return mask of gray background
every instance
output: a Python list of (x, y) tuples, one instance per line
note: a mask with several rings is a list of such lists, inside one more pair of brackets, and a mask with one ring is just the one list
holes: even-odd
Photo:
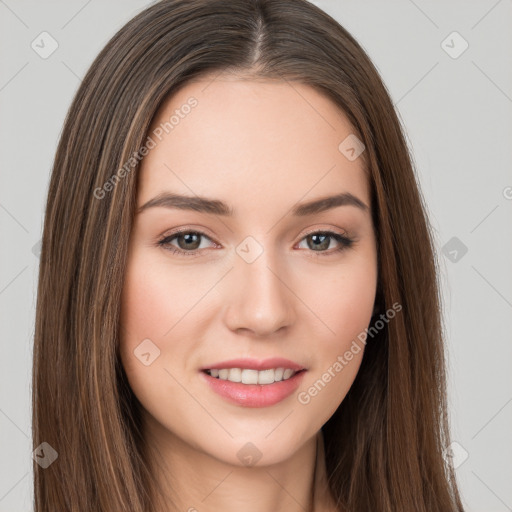
[[(383, 77), (406, 128), (436, 238), (440, 261), (449, 361), (449, 397), (454, 446), (452, 452), (467, 511), (496, 512), (512, 511), (512, 367), (512, 265), (511, 213), (512, 209), (512, 117), (512, 0), (453, 1), (434, 3), (423, 0), (369, 1), (321, 0), (314, 2), (339, 21), (364, 46)], [(1, 229), (0, 296), (2, 355), (0, 359), (0, 512), (32, 511), (31, 392), (31, 364), (38, 265), (37, 245), (41, 237), (49, 173), (66, 111), (86, 69), (114, 32), (149, 3), (143, 0), (81, 0), (55, 1), (0, 0), (0, 141), (0, 225)], [(48, 32), (58, 43), (56, 51), (44, 60), (30, 45), (40, 43), (42, 31)], [(49, 39), (44, 40), (45, 50), (51, 48)]]

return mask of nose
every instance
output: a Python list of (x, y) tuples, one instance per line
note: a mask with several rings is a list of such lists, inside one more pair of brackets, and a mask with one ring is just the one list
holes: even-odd
[(225, 322), (228, 328), (235, 332), (247, 331), (256, 337), (268, 337), (292, 324), (295, 318), (294, 300), (296, 300), (283, 267), (271, 256), (270, 251), (265, 250), (255, 261), (249, 263), (242, 258), (237, 256), (235, 260), (235, 267), (230, 273), (226, 291), (228, 306), (225, 311)]

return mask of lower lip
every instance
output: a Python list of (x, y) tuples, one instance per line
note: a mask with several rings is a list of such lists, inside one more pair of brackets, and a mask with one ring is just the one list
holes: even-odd
[(299, 386), (306, 370), (302, 370), (289, 379), (271, 384), (251, 384), (235, 383), (227, 380), (223, 380), (210, 376), (206, 372), (200, 371), (203, 377), (212, 390), (230, 402), (245, 407), (265, 407), (277, 404), (292, 394)]

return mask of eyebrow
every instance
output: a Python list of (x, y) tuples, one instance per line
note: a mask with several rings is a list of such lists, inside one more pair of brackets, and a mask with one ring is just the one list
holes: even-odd
[[(185, 196), (167, 192), (163, 192), (139, 207), (136, 213), (138, 214), (150, 208), (157, 207), (163, 207), (173, 209), (188, 210), (230, 217), (234, 216), (234, 210), (223, 201), (199, 196)], [(292, 209), (292, 215), (301, 217), (320, 213), (341, 206), (352, 206), (360, 209), (365, 212), (369, 212), (369, 207), (361, 200), (349, 192), (344, 192), (333, 196), (329, 196), (296, 205)]]

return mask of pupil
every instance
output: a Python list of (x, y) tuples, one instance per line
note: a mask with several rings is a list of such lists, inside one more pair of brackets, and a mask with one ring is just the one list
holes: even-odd
[[(327, 247), (325, 244), (325, 240), (329, 240), (329, 235), (322, 235), (314, 234), (316, 235), (311, 235), (311, 238), (314, 240), (312, 249), (313, 248), (319, 248), (317, 247), (327, 248), (329, 244), (327, 243)], [(322, 239), (324, 240), (319, 240)]]
[(198, 244), (198, 234), (194, 233), (188, 233), (181, 236), (181, 238), (183, 238), (185, 242), (184, 241), (185, 248), (191, 248), (195, 249)]

